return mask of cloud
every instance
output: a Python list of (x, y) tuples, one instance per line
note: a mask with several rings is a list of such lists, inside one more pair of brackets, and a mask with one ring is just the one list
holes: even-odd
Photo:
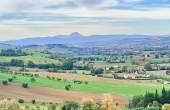
[[(158, 34), (163, 33), (167, 34), (170, 26), (162, 26), (162, 28), (155, 29), (155, 27), (159, 27), (161, 23), (167, 25), (164, 21), (168, 22), (170, 19), (170, 0), (153, 0), (155, 1), (147, 0), (0, 0), (0, 26), (1, 36), (8, 36), (10, 39), (14, 34), (18, 38), (25, 37), (38, 36), (42, 36), (60, 34), (65, 34), (63, 33), (70, 34), (72, 30), (73, 32), (78, 31), (84, 34), (91, 35), (89, 34), (122, 33), (139, 33), (154, 34), (156, 29)], [(141, 20), (145, 21), (140, 26), (136, 25), (142, 21)], [(156, 21), (154, 25), (149, 22)], [(146, 29), (142, 28), (139, 27), (146, 27)], [(151, 25), (150, 27), (145, 25)], [(158, 30), (160, 29), (160, 33)]]

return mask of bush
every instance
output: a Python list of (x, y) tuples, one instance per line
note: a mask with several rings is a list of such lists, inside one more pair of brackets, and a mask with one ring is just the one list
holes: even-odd
[(31, 100), (32, 104), (35, 104), (36, 103), (35, 99), (33, 99)]
[(46, 77), (50, 80), (52, 78), (49, 76)]
[(39, 74), (34, 74), (35, 77), (39, 77)]
[(30, 80), (31, 82), (35, 82), (36, 81), (35, 78), (31, 78)]
[(28, 88), (28, 83), (22, 83), (22, 87), (24, 88)]
[(7, 85), (8, 83), (9, 82), (5, 80), (3, 81), (2, 82), (3, 85)]
[(65, 88), (68, 92), (69, 91), (71, 87), (70, 83), (69, 85), (66, 85)]
[(25, 109), (28, 110), (29, 108), (28, 104), (27, 106), (26, 104)]
[(52, 104), (53, 105), (50, 105), (51, 110), (56, 110), (57, 106), (56, 108), (56, 105)]
[(42, 105), (45, 105), (44, 101), (43, 103), (42, 101)]
[(86, 84), (90, 83), (88, 81), (84, 81), (85, 85)]
[(12, 79), (16, 79), (16, 76), (13, 76)]
[(8, 78), (8, 82), (12, 82), (13, 80), (13, 78)]
[(58, 81), (61, 81), (61, 78), (57, 78)]
[(24, 103), (24, 100), (22, 99), (18, 99), (19, 104), (20, 103)]

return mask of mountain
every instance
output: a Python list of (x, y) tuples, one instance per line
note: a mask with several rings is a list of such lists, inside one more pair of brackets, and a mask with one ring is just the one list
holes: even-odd
[(100, 35), (84, 36), (82, 35), (77, 32), (75, 32), (69, 35), (59, 35), (51, 37), (47, 36), (48, 37), (42, 37), (30, 38), (15, 40), (5, 41), (0, 43), (14, 45), (32, 45), (36, 44), (36, 45), (53, 44), (66, 44), (83, 43), (88, 42), (101, 41), (105, 41), (117, 39), (135, 38), (145, 38), (150, 37), (152, 36), (144, 35), (122, 35), (124, 34), (116, 35)]

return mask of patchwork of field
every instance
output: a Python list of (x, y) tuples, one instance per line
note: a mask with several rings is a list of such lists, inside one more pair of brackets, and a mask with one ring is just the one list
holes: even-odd
[[(52, 80), (52, 79), (50, 80), (46, 78), (47, 73), (40, 73), (39, 72), (40, 76), (39, 78), (36, 78), (36, 82), (32, 82), (30, 81), (30, 77), (28, 77), (20, 75), (16, 75), (16, 80), (15, 78), (14, 83), (21, 83), (26, 82), (30, 84), (28, 85), (33, 85), (38, 86), (52, 88), (57, 89), (64, 90), (65, 85), (70, 84), (71, 84), (72, 88), (69, 90), (72, 91), (84, 92), (95, 93), (104, 93), (119, 94), (126, 97), (126, 98), (130, 98), (134, 96), (134, 95), (138, 95), (146, 93), (146, 91), (151, 92), (155, 92), (156, 88), (157, 90), (161, 90), (163, 86), (169, 89), (170, 87), (169, 87), (165, 85), (157, 84), (156, 82), (146, 81), (139, 81), (141, 82), (135, 81), (122, 80), (108, 79), (95, 77), (83, 75), (77, 75), (79, 74), (73, 75), (75, 74), (70, 74), (48, 73), (48, 77), (49, 76), (57, 78), (67, 79), (67, 81), (65, 83), (62, 79), (62, 81)], [(89, 81), (89, 84), (73, 84), (73, 82), (69, 80), (76, 79), (84, 81)], [(0, 78), (1, 82), (3, 80), (6, 80), (13, 76), (10, 74), (0, 73), (1, 77)], [(11, 84), (10, 82), (9, 85)]]
[[(5, 86), (1, 84), (0, 85), (0, 91), (1, 89), (0, 95), (0, 99), (9, 98), (13, 99), (17, 99), (21, 98), (25, 100), (27, 102), (31, 102), (32, 99), (34, 99), (38, 102), (43, 102), (47, 103), (52, 102), (57, 103), (61, 103), (66, 100), (74, 100), (78, 102), (81, 102), (82, 100), (82, 98), (87, 98), (91, 97), (92, 98), (96, 101), (100, 101), (102, 99), (103, 95), (102, 93), (90, 93), (84, 92), (68, 91), (55, 89), (43, 87), (35, 86), (32, 85), (28, 87), (30, 88), (25, 89), (21, 87), (21, 84), (15, 83), (10, 83), (9, 85)], [(118, 104), (123, 105), (128, 104), (128, 100), (124, 97), (120, 95), (116, 94), (112, 94), (113, 99), (114, 103), (120, 103)]]

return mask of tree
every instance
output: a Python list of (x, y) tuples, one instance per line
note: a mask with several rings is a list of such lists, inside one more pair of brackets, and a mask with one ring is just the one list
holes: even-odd
[(104, 108), (106, 108), (108, 110), (112, 109), (113, 104), (113, 100), (111, 95), (109, 94), (104, 94), (104, 97), (102, 101), (101, 101)]
[(35, 101), (37, 100), (33, 99), (31, 100), (32, 104), (35, 104), (37, 102)]
[(155, 101), (158, 101), (158, 91), (156, 90), (154, 98)]
[(144, 105), (144, 96), (142, 95), (137, 95), (139, 96), (134, 96), (132, 99), (131, 106), (135, 108), (139, 107), (143, 107)]
[(168, 96), (167, 92), (163, 86), (162, 93), (161, 105), (162, 104), (164, 104), (168, 102), (167, 97)]
[(153, 103), (154, 99), (154, 93), (151, 93), (147, 92), (144, 97), (144, 107), (148, 107), (146, 106), (150, 103)]
[(78, 103), (74, 101), (64, 101), (64, 107), (63, 105), (62, 110), (75, 110), (79, 108), (80, 108), (80, 107), (79, 103)]
[(0, 109), (1, 110), (24, 110), (20, 108), (20, 104), (15, 100), (11, 100), (5, 99), (4, 100), (0, 100), (0, 106), (1, 104)]
[(127, 66), (123, 66), (122, 68), (122, 72), (127, 72)]
[(34, 62), (32, 61), (28, 61), (27, 66), (29, 68), (35, 68), (36, 66)]
[(73, 66), (73, 62), (70, 60), (65, 60), (63, 63), (63, 69), (66, 70), (72, 70)]
[(27, 88), (28, 87), (28, 83), (22, 83), (22, 87), (25, 88)]
[(20, 103), (24, 103), (24, 100), (22, 99), (18, 99), (19, 104)]
[(155, 58), (159, 58), (159, 55), (157, 54), (156, 53)]
[(35, 78), (31, 78), (30, 80), (31, 82), (35, 82), (37, 80)]
[(2, 82), (3, 85), (7, 85), (8, 83), (9, 82), (5, 80), (3, 81)]
[(164, 104), (162, 108), (164, 108), (161, 110), (170, 110), (170, 104), (165, 104), (165, 106)]
[(94, 106), (94, 100), (91, 98), (83, 98), (82, 100), (83, 110), (93, 110)]
[(128, 58), (132, 59), (134, 57), (132, 55)]
[(150, 63), (148, 63), (144, 66), (144, 70), (145, 69), (148, 71), (152, 71), (152, 67)]

